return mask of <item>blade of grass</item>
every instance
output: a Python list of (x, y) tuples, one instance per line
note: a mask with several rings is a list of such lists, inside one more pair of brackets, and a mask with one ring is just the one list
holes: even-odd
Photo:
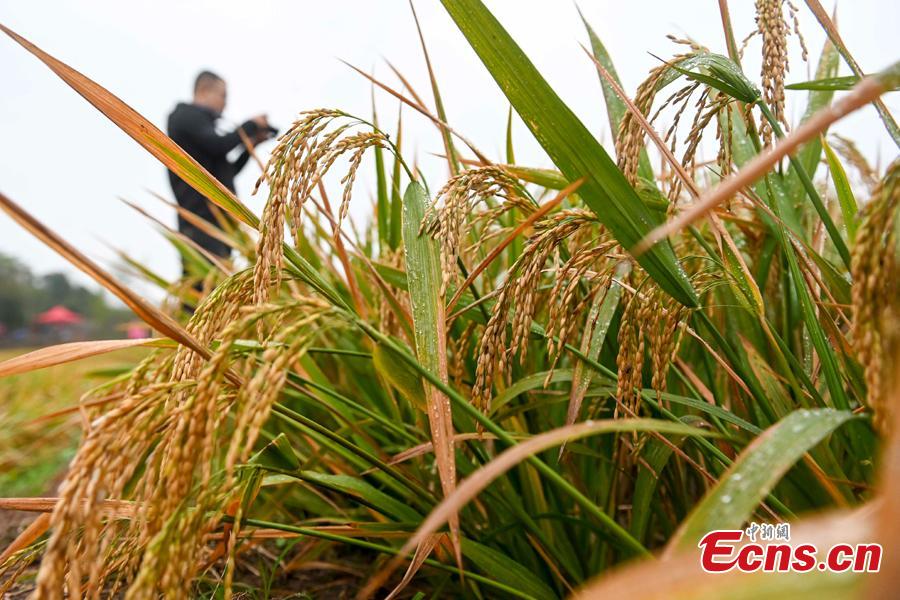
[[(828, 77), (837, 74), (839, 65), (839, 54), (830, 40), (826, 40), (822, 50), (816, 72), (816, 77)], [(815, 175), (821, 155), (820, 137), (816, 137), (805, 145), (797, 154), (797, 159), (811, 177)], [(824, 90), (811, 90), (808, 96), (807, 106), (801, 119), (801, 123), (806, 121), (823, 108), (831, 103), (834, 95), (832, 91)]]
[(390, 219), (389, 244), (392, 250), (396, 250), (399, 246), (402, 239), (402, 204), (401, 181), (402, 173), (400, 155), (402, 144), (402, 103), (398, 110), (397, 130), (395, 146), (397, 150), (393, 166), (392, 173), (390, 197)]
[[(617, 140), (619, 126), (627, 111), (626, 106), (609, 82), (601, 76), (600, 81), (607, 110), (607, 114), (613, 143)], [(593, 56), (605, 69), (611, 77), (615, 81), (621, 86), (621, 82), (609, 53), (579, 8), (578, 9), (579, 15), (587, 31)], [(654, 176), (646, 150), (642, 148), (639, 156), (638, 175), (650, 181), (654, 181)]]
[[(603, 296), (595, 301), (589, 314), (581, 352), (592, 360), (597, 360), (606, 338), (607, 333), (621, 297), (622, 288), (616, 281), (612, 281), (609, 288)], [(574, 424), (578, 417), (586, 393), (595, 373), (594, 369), (588, 369), (583, 361), (577, 361), (574, 367), (565, 424), (570, 425)], [(566, 445), (561, 445), (559, 453), (561, 458)]]
[[(436, 374), (445, 385), (448, 380), (445, 313), (440, 293), (441, 279), (438, 244), (434, 239), (419, 234), (426, 207), (427, 195), (423, 187), (415, 181), (408, 186), (403, 199), (403, 234), (407, 275), (414, 327), (416, 354), (423, 367), (430, 372)], [(450, 401), (445, 394), (431, 385), (425, 384), (425, 390), (428, 418), (442, 488), (445, 496), (451, 495), (456, 485), (456, 469), (453, 445), (453, 425)], [(461, 565), (461, 552), (459, 544), (458, 515), (451, 515), (451, 539)]]
[(858, 223), (858, 207), (846, 173), (837, 155), (823, 137), (821, 144), (825, 153), (832, 180), (842, 213), (844, 223), (851, 244), (855, 237)]
[[(427, 48), (423, 32), (412, 0), (409, 0), (409, 4), (416, 27), (422, 51), (423, 56), (427, 69), (432, 90), (436, 113), (442, 123), (447, 123), (447, 118), (440, 92)], [(441, 126), (441, 133), (447, 157), (449, 169), (452, 176), (458, 174), (460, 169), (456, 151), (453, 143), (452, 136), (448, 128)]]
[[(390, 211), (390, 198), (388, 192), (387, 175), (385, 170), (384, 151), (379, 144), (374, 147), (375, 157), (376, 187), (376, 214), (379, 248), (380, 253), (383, 254), (389, 243)], [(377, 113), (375, 107), (374, 88), (373, 84), (372, 89), (372, 121), (376, 128), (379, 128)]]
[(505, 159), (508, 164), (515, 164), (515, 153), (513, 139), (513, 109), (511, 105), (508, 112), (506, 132)]
[(80, 360), (90, 357), (136, 346), (164, 345), (165, 340), (150, 338), (122, 339), (73, 342), (46, 347), (0, 362), (0, 377), (4, 377), (36, 370)]

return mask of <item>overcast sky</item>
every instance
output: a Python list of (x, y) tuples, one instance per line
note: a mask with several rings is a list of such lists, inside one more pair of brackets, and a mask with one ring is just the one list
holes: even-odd
[[(176, 101), (188, 100), (194, 75), (204, 67), (218, 72), (230, 83), (227, 117), (236, 122), (263, 111), (283, 130), (300, 110), (328, 106), (363, 115), (370, 114), (370, 84), (338, 61), (344, 59), (396, 84), (383, 59), (391, 60), (429, 100), (428, 80), (409, 8), (405, 0), (354, 1), (238, 0), (80, 0), (10, 0), (0, 3), (0, 21), (112, 91), (160, 127)], [(0, 43), (0, 189), (93, 258), (110, 267), (116, 247), (169, 278), (181, 271), (175, 254), (147, 221), (116, 198), (128, 198), (168, 223), (176, 222), (173, 213), (148, 194), (147, 189), (171, 196), (164, 170), (154, 159), (6, 36)], [(610, 51), (627, 92), (631, 93), (657, 61), (649, 53), (667, 58), (679, 49), (665, 39), (667, 33), (692, 37), (714, 51), (725, 52), (716, 0), (583, 0), (580, 7)], [(566, 0), (493, 0), (486, 3), (564, 99), (606, 146), (610, 138), (597, 75), (578, 44), (588, 42), (573, 2)], [(508, 104), (437, 0), (415, 0), (451, 123), (486, 152), (501, 160)], [(837, 14), (842, 36), (864, 70), (875, 71), (900, 58), (900, 1), (853, 0), (842, 3)], [(73, 270), (60, 258), (0, 214), (0, 252), (15, 255), (38, 272)], [(441, 151), (440, 137), (425, 120), (406, 110), (404, 146), (411, 159), (414, 150), (433, 190), (442, 184), (443, 164), (429, 153)], [(870, 106), (833, 129), (857, 140), (867, 155), (887, 162), (898, 154)], [(516, 123), (517, 159), (522, 164), (550, 166), (522, 123)], [(825, 38), (801, 0), (795, 0), (813, 64)], [(730, 1), (736, 35), (741, 39), (754, 28), (752, 0)], [(251, 163), (237, 179), (238, 194), (257, 212), (264, 200), (249, 194), (259, 172)], [(382, 92), (376, 101), (383, 125), (396, 121), (397, 102)], [(362, 178), (353, 213), (358, 221), (367, 217), (370, 178)], [(808, 79), (807, 66), (800, 62), (796, 38), (790, 40), (793, 69), (788, 82)], [(805, 92), (793, 92), (788, 114), (795, 120), (803, 110)], [(748, 49), (747, 72), (757, 76), (759, 42)], [(895, 115), (900, 116), (897, 93), (886, 99)], [(829, 11), (834, 2), (822, 0)]]

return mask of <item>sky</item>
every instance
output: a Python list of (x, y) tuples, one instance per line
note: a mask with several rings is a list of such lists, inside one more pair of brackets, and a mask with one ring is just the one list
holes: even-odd
[[(220, 73), (229, 83), (229, 104), (224, 116), (235, 123), (262, 112), (284, 130), (301, 110), (325, 107), (370, 116), (372, 85), (341, 63), (341, 59), (370, 71), (389, 84), (400, 87), (385, 61), (391, 61), (429, 101), (428, 76), (407, 1), (190, 0), (80, 0), (4, 0), (0, 2), (0, 22), (110, 90), (161, 128), (175, 102), (189, 100), (194, 75), (204, 68)], [(166, 223), (175, 224), (173, 211), (152, 197), (148, 190), (172, 197), (164, 169), (152, 157), (18, 45), (3, 36), (0, 49), (0, 190), (101, 265), (114, 269), (119, 249), (168, 279), (181, 272), (177, 255), (148, 221), (119, 200), (125, 197)], [(632, 94), (649, 69), (681, 49), (666, 39), (666, 33), (694, 39), (715, 52), (725, 53), (717, 0), (582, 0), (579, 7), (610, 51), (626, 91)], [(611, 140), (597, 74), (579, 44), (589, 43), (574, 3), (567, 0), (486, 0), (488, 6), (564, 100), (608, 149)], [(508, 104), (438, 0), (414, 0), (451, 124), (491, 157), (502, 160)], [(900, 3), (893, 0), (855, 0), (838, 6), (838, 24), (845, 42), (865, 71), (877, 71), (900, 57), (896, 24), (900, 22)], [(83, 284), (89, 280), (0, 213), (0, 253), (14, 255), (37, 272), (64, 271)], [(443, 149), (435, 127), (408, 109), (404, 114), (404, 155), (418, 162), (432, 189), (438, 189), (447, 173), (443, 162), (432, 155)], [(873, 108), (867, 107), (831, 129), (856, 140), (868, 158), (886, 163), (898, 154)], [(812, 64), (801, 63), (796, 36), (790, 39), (792, 66), (787, 82), (809, 80), (825, 37), (802, 0), (795, 0)], [(519, 164), (551, 166), (521, 121), (513, 123)], [(260, 170), (251, 163), (237, 178), (238, 195), (257, 213), (263, 208), (264, 196), (250, 196)], [(739, 40), (755, 28), (751, 0), (731, 0), (732, 21)], [(364, 165), (351, 213), (358, 222), (369, 218), (371, 182)], [(398, 101), (379, 91), (375, 100), (381, 124), (395, 123)], [(795, 123), (805, 106), (805, 92), (789, 92), (788, 117)], [(745, 70), (755, 78), (759, 70), (759, 41), (748, 46)], [(895, 94), (885, 97), (890, 110), (900, 117), (900, 101)], [(158, 298), (158, 293), (137, 281), (130, 282), (147, 296)], [(826, 9), (833, 10), (832, 0), (821, 0)], [(272, 143), (259, 148), (264, 159)]]

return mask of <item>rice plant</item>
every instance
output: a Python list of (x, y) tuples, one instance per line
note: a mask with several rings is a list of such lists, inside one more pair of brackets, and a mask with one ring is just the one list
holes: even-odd
[[(612, 157), (562, 100), (480, 0), (443, 0), (446, 10), (554, 165), (550, 170), (517, 164), (511, 125), (503, 158), (484, 154), (448, 122), (430, 61), (431, 104), (404, 80), (402, 88), (371, 78), (374, 87), (433, 122), (443, 136), (447, 181), (425, 181), (405, 149), (400, 123), (390, 132), (375, 115), (351, 115), (337, 108), (304, 110), (277, 142), (259, 181), (268, 198), (260, 218), (149, 122), (99, 85), (6, 28), (2, 28), (162, 163), (218, 205), (223, 217), (213, 232), (240, 256), (233, 262), (210, 260), (173, 231), (162, 231), (192, 263), (185, 280), (166, 282), (124, 255), (123, 261), (171, 294), (163, 309), (148, 303), (1, 194), (4, 211), (124, 301), (159, 334), (148, 357), (80, 398), (85, 430), (58, 497), (49, 502), (10, 497), (5, 505), (46, 512), (3, 555), (0, 571), (5, 588), (33, 577), (33, 598), (268, 596), (306, 568), (330, 574), (293, 589), (317, 597), (637, 597), (886, 596), (897, 589), (898, 457), (895, 367), (898, 335), (897, 213), (900, 163), (872, 167), (849, 140), (826, 136), (831, 123), (872, 102), (899, 148), (900, 130), (878, 97), (900, 85), (900, 65), (865, 78), (817, 0), (806, 1), (828, 35), (813, 81), (788, 84), (787, 43), (803, 44), (790, 1), (758, 0), (754, 35), (761, 38), (763, 73), (744, 73), (742, 54), (724, 1), (719, 1), (728, 56), (683, 39), (631, 95), (622, 89), (609, 51), (585, 21), (586, 56), (599, 76), (616, 150)], [(881, 542), (886, 550), (881, 574), (706, 575), (699, 567), (696, 542), (709, 530), (740, 528), (747, 522), (793, 522), (795, 539)], [(98, 341), (45, 349), (13, 360), (19, 372), (123, 348), (125, 342)], [(375, 171), (374, 212), (360, 231), (346, 223), (349, 206), (369, 198), (353, 184), (368, 155)], [(788, 97), (809, 103), (801, 122), (790, 123), (783, 105)], [(839, 78), (842, 59), (854, 74)]]

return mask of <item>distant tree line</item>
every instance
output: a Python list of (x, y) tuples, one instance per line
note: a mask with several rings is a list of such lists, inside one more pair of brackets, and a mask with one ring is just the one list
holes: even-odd
[(0, 335), (4, 332), (8, 335), (15, 331), (30, 328), (36, 315), (56, 305), (61, 305), (83, 316), (89, 337), (96, 339), (122, 337), (121, 324), (133, 319), (133, 314), (128, 308), (111, 306), (102, 292), (73, 283), (64, 273), (35, 274), (24, 264), (16, 258), (0, 253)]

